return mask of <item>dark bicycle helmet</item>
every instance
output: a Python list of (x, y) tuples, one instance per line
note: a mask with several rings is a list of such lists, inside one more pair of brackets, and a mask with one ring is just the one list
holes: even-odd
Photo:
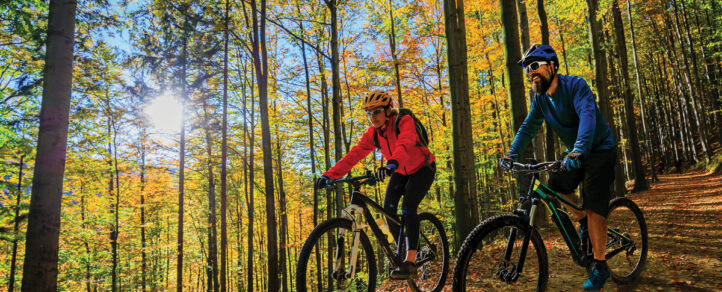
[(524, 54), (522, 58), (518, 63), (520, 66), (525, 67), (531, 62), (540, 60), (553, 62), (555, 70), (559, 68), (559, 60), (554, 50), (551, 46), (544, 44), (535, 44), (528, 49)]

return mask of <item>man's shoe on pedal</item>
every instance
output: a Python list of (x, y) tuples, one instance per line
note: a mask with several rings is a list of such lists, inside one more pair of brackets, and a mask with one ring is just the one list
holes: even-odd
[(610, 272), (606, 263), (606, 261), (600, 261), (594, 260), (593, 264), (592, 269), (587, 280), (583, 285), (583, 289), (594, 291), (602, 289), (610, 276)]
[(409, 279), (416, 276), (417, 267), (416, 267), (415, 263), (404, 261), (401, 265), (392, 271), (390, 275), (391, 279), (398, 280), (402, 280)]

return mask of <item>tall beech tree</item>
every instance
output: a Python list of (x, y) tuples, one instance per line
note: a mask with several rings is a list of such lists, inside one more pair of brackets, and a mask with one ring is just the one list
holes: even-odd
[(224, 34), (223, 78), (222, 123), (221, 163), (221, 171), (220, 175), (221, 185), (221, 200), (220, 204), (221, 220), (221, 239), (220, 243), (221, 249), (220, 276), (220, 291), (227, 291), (227, 269), (228, 261), (227, 256), (228, 252), (227, 225), (227, 157), (228, 143), (227, 139), (228, 125), (228, 77), (229, 27), (230, 18), (229, 14), (230, 8), (230, 2), (226, 0), (225, 3)]
[(278, 251), (276, 227), (275, 202), (270, 128), (268, 114), (268, 66), (266, 40), (266, 0), (260, 0), (260, 9), (258, 4), (255, 0), (251, 0), (252, 28), (252, 35), (251, 40), (253, 61), (257, 82), (259, 98), (259, 108), (261, 119), (262, 138), (263, 168), (265, 183), (266, 211), (267, 224), (268, 280), (268, 291), (279, 291), (278, 268)]
[(73, 50), (75, 30), (76, 1), (51, 1), (48, 22), (42, 104), (40, 114), (36, 161), (33, 177), (26, 241), (22, 291), (57, 291), (58, 256), (63, 179), (65, 166), (73, 67)]
[[(504, 58), (508, 77), (506, 86), (512, 118), (513, 129), (512, 133), (515, 133), (521, 126), (527, 114), (526, 97), (524, 90), (523, 72), (521, 67), (517, 63), (522, 57), (521, 52), (516, 5), (513, 1), (508, 1), (500, 0), (500, 11), (502, 20), (504, 51)], [(529, 184), (530, 180), (529, 176), (522, 176), (517, 178), (517, 189), (519, 193), (524, 192)], [(533, 147), (527, 147), (516, 160), (520, 161), (524, 161), (529, 158), (533, 158)]]
[(474, 163), (473, 142), (471, 127), (471, 114), (469, 100), (466, 33), (463, 0), (444, 0), (444, 11), (446, 23), (446, 29), (448, 56), (448, 67), (451, 98), (453, 148), (454, 190), (455, 220), (455, 246), (459, 247), (466, 236), (479, 220), (474, 211), (478, 209), (474, 202), (476, 194), (476, 175)]

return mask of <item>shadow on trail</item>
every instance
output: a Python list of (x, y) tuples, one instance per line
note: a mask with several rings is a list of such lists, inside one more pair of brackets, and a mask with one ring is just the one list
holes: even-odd
[(722, 232), (720, 228), (722, 220), (722, 176), (699, 171), (681, 174), (660, 175), (660, 181), (654, 184), (650, 190), (628, 196), (639, 205), (643, 211), (647, 222), (650, 244), (648, 265), (637, 285), (618, 287), (622, 290), (632, 289), (637, 290), (710, 291), (719, 291), (722, 287), (722, 278), (719, 274), (722, 268)]

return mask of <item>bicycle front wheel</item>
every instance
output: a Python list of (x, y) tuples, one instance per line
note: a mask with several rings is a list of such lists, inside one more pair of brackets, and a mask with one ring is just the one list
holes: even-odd
[(441, 291), (447, 278), (449, 262), (449, 245), (447, 237), (441, 221), (433, 215), (429, 213), (423, 213), (419, 215), (419, 241), (416, 261), (418, 265), (417, 274), (416, 278), (408, 280), (408, 285), (415, 291), (431, 291), (436, 292)]
[(626, 198), (616, 198), (610, 202), (609, 213), (607, 217), (608, 225), (608, 239), (606, 247), (606, 259), (613, 280), (620, 283), (628, 283), (634, 280), (641, 272), (644, 266), (646, 260), (648, 248), (648, 240), (646, 223), (642, 213), (638, 206), (632, 201)]
[(521, 271), (517, 271), (525, 233), (530, 227), (520, 217), (510, 214), (504, 214), (491, 217), (476, 226), (466, 238), (458, 254), (453, 277), (453, 291), (489, 290), (496, 291), (544, 291), (548, 280), (548, 266), (546, 250), (542, 240), (536, 229), (531, 230), (529, 241), (524, 259), (524, 264)]
[(376, 283), (376, 267), (374, 253), (370, 242), (367, 236), (362, 230), (358, 230), (357, 258), (354, 273), (350, 273), (354, 232), (352, 232), (352, 221), (344, 218), (334, 218), (323, 222), (314, 228), (304, 243), (298, 258), (296, 276), (296, 286), (298, 291), (374, 291)]

